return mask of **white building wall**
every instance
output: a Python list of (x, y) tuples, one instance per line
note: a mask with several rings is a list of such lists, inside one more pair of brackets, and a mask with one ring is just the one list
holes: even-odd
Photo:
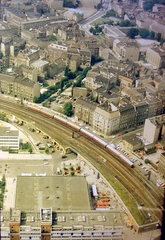
[(155, 142), (159, 139), (158, 138), (160, 131), (160, 126), (158, 126), (154, 124), (149, 120), (151, 119), (146, 119), (145, 122), (143, 134), (144, 139), (148, 142), (151, 143), (157, 143)]

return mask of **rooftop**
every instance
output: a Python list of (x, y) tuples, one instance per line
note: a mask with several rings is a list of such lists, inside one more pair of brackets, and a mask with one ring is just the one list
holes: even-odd
[[(42, 208), (48, 208), (52, 207), (52, 210), (79, 210), (77, 209), (86, 210), (90, 210), (90, 204), (89, 200), (87, 183), (85, 177), (77, 177), (75, 182), (75, 177), (50, 176), (44, 177), (25, 177), (18, 176), (17, 181), (16, 200), (15, 205), (17, 210), (25, 210), (38, 211)], [(79, 193), (81, 188), (81, 194)]]

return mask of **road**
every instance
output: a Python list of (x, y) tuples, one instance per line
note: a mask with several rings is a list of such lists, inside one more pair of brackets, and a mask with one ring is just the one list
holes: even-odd
[(98, 19), (104, 15), (105, 15), (106, 11), (110, 10), (111, 9), (111, 5), (110, 0), (105, 0), (105, 1), (102, 6), (102, 9), (101, 9), (94, 14), (88, 18), (79, 22), (80, 29), (82, 29), (86, 32), (87, 36), (94, 35), (89, 32), (90, 27), (90, 23)]

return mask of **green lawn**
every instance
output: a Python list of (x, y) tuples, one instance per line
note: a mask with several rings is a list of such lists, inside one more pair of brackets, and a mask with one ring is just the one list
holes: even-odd
[(99, 34), (101, 35), (94, 35), (102, 42), (104, 42), (104, 38), (105, 39), (103, 34)]
[(109, 19), (100, 18), (95, 21), (90, 24), (94, 26), (100, 24), (98, 25), (103, 24), (107, 24), (105, 23), (109, 22)]

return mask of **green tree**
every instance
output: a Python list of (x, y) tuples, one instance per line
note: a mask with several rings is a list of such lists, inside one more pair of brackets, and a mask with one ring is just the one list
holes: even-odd
[(49, 38), (49, 41), (56, 41), (57, 39), (55, 35), (51, 35)]
[(73, 112), (72, 113), (73, 106), (72, 108), (72, 103), (70, 102), (66, 102), (64, 105), (64, 111), (63, 111), (65, 115), (70, 116), (71, 116)]
[(161, 39), (161, 33), (157, 33), (155, 39), (156, 37), (156, 39), (159, 43)]
[(67, 65), (64, 72), (64, 76), (68, 76), (69, 68)]
[(133, 39), (135, 38), (135, 35), (136, 37), (139, 33), (139, 30), (136, 28), (131, 28), (128, 33), (127, 36)]
[(143, 38), (148, 38), (150, 34), (149, 30), (145, 29), (146, 28), (142, 28), (140, 29), (139, 30), (139, 35)]
[(163, 45), (165, 43), (165, 39), (161, 38), (160, 43), (160, 45)]
[(130, 26), (134, 26), (136, 24), (132, 24), (129, 20), (124, 20), (120, 22), (119, 25), (119, 26), (124, 27)]
[(151, 39), (154, 39), (155, 37), (155, 32), (153, 31), (151, 31), (149, 35), (150, 40)]
[(150, 164), (151, 163), (149, 159), (145, 159), (144, 161), (146, 164)]
[(102, 4), (100, 3), (98, 4), (96, 4), (98, 5), (94, 7), (98, 10), (102, 7)]
[(1, 53), (0, 51), (0, 59), (2, 59), (3, 55), (2, 51)]
[(145, 11), (147, 11), (151, 12), (154, 5), (156, 3), (155, 0), (145, 0), (144, 4), (143, 2), (143, 7)]

